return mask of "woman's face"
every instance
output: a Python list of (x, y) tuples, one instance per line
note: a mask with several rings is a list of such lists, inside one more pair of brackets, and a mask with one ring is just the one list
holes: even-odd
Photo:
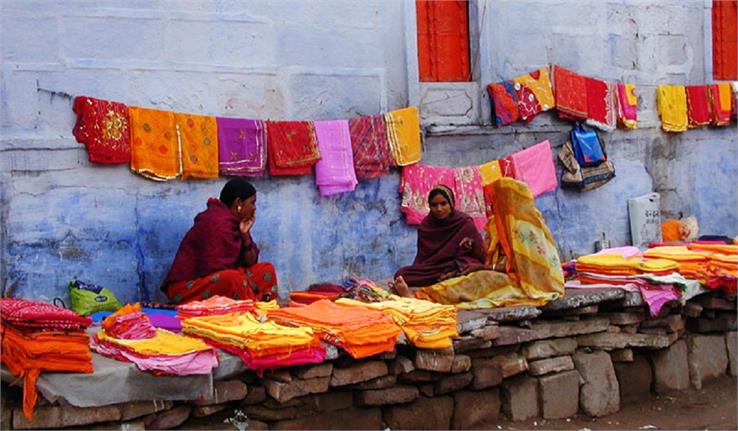
[(256, 194), (255, 194), (245, 200), (241, 200), (237, 208), (238, 216), (242, 219), (248, 220), (254, 217), (256, 209)]
[(452, 208), (449, 202), (444, 196), (440, 194), (435, 194), (429, 201), (430, 212), (433, 217), (439, 220), (445, 219), (449, 217), (452, 211)]

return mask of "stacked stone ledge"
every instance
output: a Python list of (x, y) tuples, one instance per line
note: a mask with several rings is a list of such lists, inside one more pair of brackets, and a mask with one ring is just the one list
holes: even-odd
[(261, 377), (248, 370), (234, 378), (214, 382), (214, 394), (208, 399), (185, 401), (140, 401), (92, 408), (52, 405), (41, 399), (32, 422), (27, 421), (20, 408), (20, 391), (3, 386), (1, 429), (88, 427), (111, 429), (202, 429), (215, 424), (224, 430), (223, 420), (234, 416), (235, 409), (246, 414), (249, 429), (473, 429), (494, 426), (503, 415), (516, 422), (533, 418), (558, 419), (581, 415), (600, 417), (615, 413), (625, 404), (637, 402), (652, 393), (660, 394), (700, 387), (725, 374), (736, 376), (736, 298), (713, 292), (695, 298), (683, 306), (666, 307), (659, 316), (651, 317), (643, 303), (619, 290), (597, 290), (589, 292), (569, 292), (566, 298), (539, 309), (524, 307), (459, 313), (459, 334), (450, 350), (416, 349), (407, 344), (398, 345), (397, 352), (359, 360), (334, 352), (326, 363), (265, 372)]

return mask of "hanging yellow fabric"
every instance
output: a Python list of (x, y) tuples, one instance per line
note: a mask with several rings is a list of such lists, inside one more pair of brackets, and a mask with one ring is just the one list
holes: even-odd
[(390, 149), (397, 166), (404, 166), (416, 163), (422, 158), (422, 150), (420, 134), (420, 122), (417, 107), (412, 106), (407, 108), (392, 111), (385, 114), (385, 118)]

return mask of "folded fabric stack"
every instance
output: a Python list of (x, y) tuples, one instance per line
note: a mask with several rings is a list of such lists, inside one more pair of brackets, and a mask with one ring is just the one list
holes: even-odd
[(80, 316), (72, 311), (41, 302), (10, 298), (0, 298), (0, 332), (2, 353), (0, 360), (15, 377), (24, 377), (23, 392), (23, 413), (31, 421), (33, 417), (33, 411), (37, 401), (36, 381), (42, 371), (93, 373), (92, 358), (85, 329), (92, 323), (91, 319)]
[(729, 293), (735, 294), (738, 289), (738, 245), (724, 244), (703, 244), (693, 243), (689, 245), (689, 249), (698, 252), (705, 252), (710, 253), (706, 264), (705, 277), (703, 281), (710, 289), (722, 289)]
[(393, 351), (401, 332), (400, 328), (395, 324), (390, 316), (382, 311), (358, 308), (352, 306), (336, 304), (328, 300), (321, 300), (305, 306), (288, 307), (268, 312), (269, 318), (287, 324), (299, 326), (308, 326), (325, 341), (342, 348), (353, 357), (358, 359), (382, 353)]
[(177, 318), (182, 320), (193, 317), (236, 313), (253, 312), (257, 307), (256, 302), (249, 300), (236, 300), (223, 296), (217, 295), (201, 301), (194, 301), (181, 305), (177, 306)]
[(678, 266), (677, 271), (685, 277), (698, 280), (704, 280), (706, 275), (706, 266), (710, 252), (703, 252), (693, 251), (685, 246), (660, 246), (646, 250), (643, 255), (645, 259), (667, 259), (676, 262)]
[(97, 353), (126, 362), (133, 362), (141, 371), (150, 371), (157, 375), (185, 375), (208, 374), (218, 365), (218, 358), (215, 350), (200, 340), (183, 335), (173, 333), (161, 328), (154, 328), (146, 315), (140, 309), (140, 304), (127, 305), (104, 320), (100, 331), (94, 335), (90, 344)]
[(634, 257), (627, 259), (621, 254), (593, 254), (578, 258), (576, 264), (576, 271), (580, 274), (585, 274), (589, 273), (611, 275), (635, 275), (646, 273), (662, 275), (671, 273), (679, 268), (676, 262), (666, 259), (641, 260), (640, 257)]
[(452, 337), (457, 336), (457, 317), (456, 308), (452, 305), (443, 305), (415, 298), (408, 298), (392, 295), (389, 299), (382, 301), (369, 303), (345, 298), (337, 300), (335, 303), (357, 307), (364, 307), (383, 311), (391, 315), (396, 324), (400, 326), (410, 342), (418, 348), (439, 349), (446, 349), (452, 347)]
[(189, 318), (183, 321), (183, 332), (201, 338), (211, 345), (240, 357), (248, 368), (258, 371), (289, 366), (323, 362), (326, 352), (311, 328), (303, 326), (299, 327), (290, 327), (271, 322), (261, 322), (249, 313), (233, 313)]

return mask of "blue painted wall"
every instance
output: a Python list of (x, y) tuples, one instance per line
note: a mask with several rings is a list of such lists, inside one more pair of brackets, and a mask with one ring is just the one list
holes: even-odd
[[(108, 286), (124, 301), (162, 298), (158, 289), (181, 238), (210, 196), (217, 196), (225, 180), (155, 183), (132, 174), (125, 168), (89, 165), (86, 152), (70, 135), (74, 120), (69, 95), (85, 94), (143, 106), (214, 115), (282, 119), (326, 119), (371, 114), (407, 105), (415, 97), (411, 58), (417, 54), (404, 33), (413, 31), (412, 1), (194, 1), (190, 2), (110, 1), (99, 4), (17, 0), (0, 2), (2, 65), (0, 71), (0, 273), (4, 295), (46, 299), (66, 295), (66, 283), (76, 276)], [(581, 1), (569, 0), (549, 4), (536, 1), (478, 0), (480, 47), (478, 79), (460, 90), (471, 92), (472, 115), (448, 115), (482, 127), (432, 127), (454, 104), (435, 101), (421, 106), (427, 128), (424, 163), (452, 166), (475, 164), (504, 156), (547, 138), (558, 148), (566, 139), (568, 126), (547, 113), (532, 122), (496, 130), (482, 125), (488, 118), (483, 85), (553, 62), (607, 79), (630, 79), (640, 84), (642, 127), (639, 131), (604, 134), (618, 176), (603, 188), (583, 194), (560, 190), (542, 197), (537, 201), (564, 255), (589, 252), (602, 231), (616, 244), (629, 243), (626, 199), (653, 191), (661, 192), (664, 215), (695, 214), (704, 232), (738, 234), (738, 198), (735, 185), (738, 172), (736, 128), (703, 129), (677, 135), (661, 133), (655, 113), (654, 85), (670, 82), (693, 83), (709, 82), (704, 63), (704, 2), (695, 0), (669, 6), (639, 2), (586, 2), (593, 11), (585, 38), (561, 10), (583, 7)], [(360, 184), (355, 192), (332, 198), (320, 198), (312, 177), (254, 180), (259, 193), (255, 236), (262, 249), (262, 259), (276, 264), (282, 290), (299, 290), (316, 281), (338, 281), (350, 276), (386, 278), (415, 257), (415, 230), (404, 223), (399, 211), (398, 170), (393, 170), (389, 176)], [(537, 31), (521, 36), (521, 21)]]

